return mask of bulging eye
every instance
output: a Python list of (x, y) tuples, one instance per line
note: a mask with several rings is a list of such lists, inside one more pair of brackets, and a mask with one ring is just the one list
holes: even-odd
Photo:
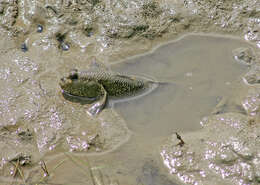
[(78, 70), (76, 69), (72, 69), (74, 70), (71, 70), (69, 77), (69, 79), (74, 80), (78, 79)]

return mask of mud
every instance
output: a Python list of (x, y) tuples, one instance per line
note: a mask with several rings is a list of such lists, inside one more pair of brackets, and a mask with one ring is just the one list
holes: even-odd
[[(108, 0), (101, 1), (97, 0), (78, 1), (46, 0), (33, 1), (27, 0), (0, 0), (0, 7), (0, 106), (0, 135), (1, 139), (0, 150), (0, 179), (5, 184), (10, 182), (15, 169), (10, 161), (21, 163), (25, 172), (29, 169), (39, 166), (38, 162), (51, 156), (68, 151), (75, 153), (81, 152), (89, 154), (100, 153), (105, 153), (114, 149), (126, 142), (131, 134), (127, 127), (124, 119), (113, 108), (106, 109), (99, 117), (89, 117), (83, 107), (76, 103), (65, 101), (57, 84), (61, 76), (68, 72), (72, 67), (82, 69), (88, 67), (91, 56), (95, 56), (97, 60), (109, 64), (121, 59), (148, 51), (163, 42), (178, 38), (184, 34), (193, 32), (214, 33), (239, 37), (253, 44), (252, 48), (241, 46), (233, 49), (233, 58), (239, 62), (250, 68), (249, 72), (243, 76), (244, 87), (235, 89), (226, 97), (221, 97), (216, 108), (212, 108), (213, 118), (224, 115), (239, 120), (247, 120), (254, 125), (252, 131), (246, 123), (244, 129), (256, 134), (259, 129), (256, 125), (259, 121), (259, 78), (260, 16), (260, 5), (257, 0), (207, 1), (188, 0), (166, 1), (147, 0), (143, 1), (129, 0), (112, 1)], [(246, 183), (258, 183), (257, 148), (257, 136), (255, 148), (249, 151), (254, 153), (250, 159), (238, 158), (231, 164), (238, 167), (241, 178), (235, 172), (233, 179), (219, 177), (224, 174), (218, 171), (212, 175), (220, 184), (245, 182)], [(221, 136), (223, 129), (223, 137), (215, 141), (221, 143), (225, 135), (237, 137), (240, 142), (247, 146), (248, 139), (240, 135), (236, 129), (229, 129), (219, 124)], [(182, 183), (191, 183), (206, 184), (208, 178), (202, 178), (193, 174), (194, 178), (189, 182), (175, 174), (171, 176)], [(121, 178), (121, 182), (128, 184), (136, 184), (127, 178)], [(184, 169), (180, 172), (185, 176), (191, 172)], [(142, 177), (141, 183), (149, 182), (148, 177)], [(199, 138), (197, 132), (186, 134)], [(189, 150), (196, 150), (197, 145), (193, 145)], [(211, 169), (199, 167), (209, 173)], [(170, 149), (165, 146), (165, 151), (171, 153)], [(217, 159), (213, 158), (211, 163), (215, 164)], [(31, 174), (25, 173), (25, 177), (29, 178)], [(203, 128), (200, 132), (205, 132), (208, 128)], [(236, 114), (229, 114), (230, 110)], [(169, 182), (163, 178), (162, 182)], [(213, 141), (215, 136), (212, 131)], [(217, 151), (218, 147), (211, 150)], [(161, 80), (161, 76), (155, 77)], [(158, 140), (156, 146), (160, 145)]]
[[(76, 152), (99, 153), (110, 151), (126, 141), (130, 137), (130, 132), (126, 126), (125, 122), (114, 110), (107, 110), (103, 112), (100, 118), (90, 118), (83, 107), (73, 102), (66, 101), (61, 94), (61, 90), (57, 85), (63, 73), (64, 68), (61, 63), (63, 63), (54, 50), (54, 53), (47, 52), (48, 54), (30, 49), (26, 52), (15, 49), (10, 46), (11, 49), (5, 50), (1, 53), (1, 77), (0, 81), (1, 85), (0, 92), (1, 99), (0, 108), (1, 112), (0, 125), (1, 130), (0, 134), (1, 140), (0, 152), (1, 158), (1, 177), (9, 177), (13, 170), (13, 165), (9, 163), (18, 155), (26, 156), (30, 156), (30, 165), (21, 165), (31, 167), (38, 166), (38, 162), (45, 156), (51, 155), (53, 151), (65, 152), (67, 151)], [(4, 42), (11, 39), (2, 37)]]
[(237, 113), (225, 113), (216, 116), (206, 117), (202, 120), (203, 128), (202, 130), (194, 133), (184, 134), (181, 135), (185, 143), (182, 147), (177, 145), (179, 142), (174, 133), (164, 145), (161, 151), (161, 155), (165, 164), (173, 175), (185, 184), (259, 184), (259, 154), (258, 150), (259, 142), (259, 124), (244, 115)]
[[(207, 32), (224, 33), (232, 35), (239, 35), (247, 40), (259, 45), (259, 2), (254, 0), (246, 1), (238, 0), (228, 1), (199, 1), (195, 0), (185, 1), (157, 1), (153, 0), (139, 1), (132, 0), (130, 1), (124, 0), (112, 2), (113, 1), (54, 1), (50, 0), (32, 1), (24, 0), (20, 1), (12, 0), (1, 1), (0, 18), (3, 32), (7, 34), (15, 36), (19, 44), (25, 42), (28, 48), (35, 47), (39, 47), (43, 49), (51, 49), (55, 47), (66, 51), (75, 49), (91, 55), (95, 55), (102, 59), (113, 60), (115, 58), (124, 58), (127, 54), (140, 53), (151, 48), (146, 39), (156, 41), (165, 40), (190, 32)], [(40, 24), (41, 31), (38, 30)]]

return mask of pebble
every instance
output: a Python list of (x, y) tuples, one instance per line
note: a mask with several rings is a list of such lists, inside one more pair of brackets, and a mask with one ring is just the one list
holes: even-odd
[(60, 46), (63, 51), (68, 51), (70, 48), (70, 46), (66, 43), (62, 42)]
[(43, 31), (43, 26), (39, 24), (38, 26), (37, 24), (37, 32), (40, 33)]
[(22, 51), (24, 52), (28, 51), (28, 48), (25, 43), (22, 43), (21, 48)]

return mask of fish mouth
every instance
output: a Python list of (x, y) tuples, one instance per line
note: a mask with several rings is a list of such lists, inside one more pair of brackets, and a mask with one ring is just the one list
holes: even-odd
[(71, 81), (73, 80), (66, 78), (68, 77), (64, 77), (60, 79), (59, 85), (62, 87), (66, 86), (65, 85), (65, 84), (73, 82)]

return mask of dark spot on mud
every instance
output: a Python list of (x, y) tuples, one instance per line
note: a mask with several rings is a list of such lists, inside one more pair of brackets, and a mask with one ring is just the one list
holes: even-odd
[(22, 43), (21, 48), (21, 49), (23, 52), (27, 52), (28, 50), (28, 48), (26, 44), (24, 43)]
[(66, 35), (65, 34), (57, 33), (56, 36), (57, 41), (61, 43), (62, 42), (64, 42)]
[(60, 49), (64, 51), (68, 51), (70, 49), (70, 45), (66, 42), (65, 41), (66, 34), (64, 34), (58, 33), (57, 35), (56, 33), (56, 38), (59, 43), (59, 47), (58, 45), (59, 49)]
[(58, 13), (56, 9), (57, 8), (55, 8), (52, 6), (47, 5), (45, 8), (48, 9), (46, 10), (53, 14), (57, 15)]
[(244, 108), (240, 105), (232, 103), (227, 102), (220, 106), (218, 106), (213, 110), (212, 114), (215, 115), (222, 114), (230, 112), (240, 113), (244, 115), (246, 115), (247, 114)]
[(154, 161), (152, 160), (150, 160), (145, 162), (142, 168), (142, 173), (137, 179), (137, 185), (177, 185), (177, 184), (170, 181), (165, 175), (161, 174), (160, 170), (159, 169), (156, 165)]
[(4, 14), (4, 8), (1, 4), (0, 7), (0, 15)]
[(85, 29), (84, 27), (84, 32), (83, 32), (87, 37), (91, 37), (94, 33), (94, 29), (91, 27), (86, 27)]
[(32, 140), (33, 136), (33, 133), (28, 129), (23, 130), (18, 131), (18, 133), (17, 133), (20, 139), (22, 140), (29, 141), (27, 140)]

